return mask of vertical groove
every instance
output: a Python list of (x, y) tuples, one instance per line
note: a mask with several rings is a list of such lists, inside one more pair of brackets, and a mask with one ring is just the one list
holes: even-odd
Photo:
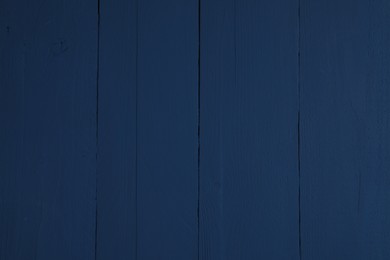
[(201, 73), (200, 69), (201, 41), (201, 0), (198, 0), (198, 65), (197, 63), (198, 69), (198, 86), (197, 109), (198, 114), (197, 129), (197, 163), (197, 171), (198, 177), (197, 198), (198, 196), (197, 203), (197, 232), (198, 260), (200, 259), (200, 85)]
[(135, 260), (139, 259), (138, 258), (138, 57), (139, 47), (138, 49), (139, 33), (138, 23), (139, 17), (139, 4), (138, 0), (135, 0), (135, 19), (136, 41), (135, 45), (136, 50), (135, 59), (135, 111), (135, 165), (135, 219)]
[(95, 243), (94, 247), (95, 255), (95, 260), (97, 259), (97, 246), (98, 240), (97, 242), (98, 234), (98, 154), (99, 150), (98, 145), (99, 137), (99, 133), (98, 129), (99, 125), (99, 83), (100, 61), (100, 0), (97, 0), (97, 51), (96, 58), (97, 56), (96, 79), (96, 126), (95, 139), (96, 137), (95, 143), (96, 147), (95, 148), (95, 168), (96, 166), (95, 173)]
[(300, 111), (298, 111), (298, 127), (297, 125), (298, 130), (297, 132), (298, 138), (297, 136), (298, 144), (298, 220), (299, 238), (299, 259), (302, 259), (302, 252), (301, 225), (301, 168), (300, 157), (301, 153), (300, 142)]
[(297, 150), (298, 162), (298, 228), (299, 236), (298, 234), (299, 240), (299, 259), (302, 259), (302, 255), (301, 222), (301, 135), (301, 125), (300, 127), (301, 121), (300, 109), (301, 99), (301, 52), (300, 48), (301, 42), (301, 2), (302, 1), (298, 0), (298, 54), (297, 52), (298, 58), (298, 80), (297, 78), (298, 84), (298, 101), (297, 124), (297, 144), (298, 152)]

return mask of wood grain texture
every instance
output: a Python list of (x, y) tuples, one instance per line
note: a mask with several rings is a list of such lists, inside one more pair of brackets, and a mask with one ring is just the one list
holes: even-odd
[(57, 0), (47, 1), (1, 0), (0, 5), (0, 199), (0, 260), (36, 259), (40, 260), (59, 259), (94, 260), (95, 236), (95, 163), (96, 145), (95, 141), (96, 123), (95, 109), (96, 105), (96, 84), (97, 38), (97, 16), (96, 1)]
[(239, 259), (346, 260), (390, 260), (390, 5), (388, 0), (115, 0), (54, 0), (48, 1), (0, 0), (0, 260), (104, 260), (108, 259), (161, 260), (234, 260)]
[(390, 6), (388, 1), (350, 0), (312, 1), (302, 0), (301, 33), (302, 67), (301, 110), (302, 116), (301, 161), (302, 193), (302, 259), (390, 259), (390, 156), (390, 116), (390, 49)]
[(100, 34), (99, 49), (98, 126), (98, 150), (97, 197), (98, 201), (97, 208), (97, 259), (136, 259), (137, 231), (136, 185), (137, 175), (136, 162), (137, 126), (136, 122), (137, 112), (137, 0), (124, 0), (118, 1), (100, 0), (100, 20), (99, 24)]
[(139, 0), (138, 11), (138, 73), (137, 154), (138, 161), (137, 194), (138, 259), (197, 259), (197, 184), (198, 112), (197, 96), (198, 90), (198, 13), (196, 0), (169, 0), (165, 1), (155, 0)]
[(235, 1), (214, 0), (201, 2), (201, 66), (200, 161), (200, 259), (299, 259), (298, 160), (297, 116), (298, 112), (298, 2), (282, 0), (274, 1), (257, 1), (253, 0)]

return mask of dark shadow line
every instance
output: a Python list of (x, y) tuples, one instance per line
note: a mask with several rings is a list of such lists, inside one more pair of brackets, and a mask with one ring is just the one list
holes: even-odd
[(138, 258), (138, 87), (139, 83), (138, 72), (138, 65), (139, 43), (139, 1), (135, 0), (135, 21), (136, 39), (135, 46), (136, 50), (135, 57), (135, 178), (135, 234), (135, 260), (139, 259)]
[(99, 137), (99, 84), (100, 62), (100, 0), (97, 0), (97, 51), (96, 58), (97, 56), (96, 79), (96, 128), (95, 139), (96, 137), (95, 143), (96, 147), (95, 148), (95, 168), (96, 166), (95, 173), (95, 243), (94, 247), (95, 253), (95, 260), (97, 259), (98, 227), (98, 169)]
[(297, 124), (297, 139), (298, 173), (298, 225), (299, 253), (299, 259), (302, 260), (302, 246), (301, 223), (301, 115), (300, 111), (301, 99), (301, 45), (301, 2), (302, 1), (298, 0), (298, 50), (297, 54), (298, 62), (298, 80), (297, 78), (298, 84), (298, 101)]
[(198, 0), (198, 65), (197, 63), (198, 69), (198, 84), (197, 111), (198, 115), (197, 122), (197, 139), (198, 137), (197, 144), (197, 172), (198, 178), (197, 193), (197, 240), (198, 260), (200, 259), (200, 108), (201, 94), (200, 90), (201, 84), (201, 65), (200, 61), (201, 49), (201, 0)]
[(135, 99), (135, 178), (134, 176), (135, 182), (135, 260), (139, 259), (138, 258), (138, 40), (139, 36), (138, 27), (138, 23), (139, 17), (138, 19), (139, 6), (138, 8), (139, 3), (138, 0), (135, 0), (135, 32), (136, 36), (135, 47)]

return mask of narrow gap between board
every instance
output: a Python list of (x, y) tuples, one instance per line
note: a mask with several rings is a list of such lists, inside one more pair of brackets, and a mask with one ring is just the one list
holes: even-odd
[(136, 38), (135, 47), (136, 51), (135, 56), (135, 260), (139, 259), (138, 258), (138, 81), (139, 83), (138, 76), (138, 67), (139, 39), (139, 25), (138, 27), (139, 21), (139, 0), (135, 0), (135, 22)]
[(201, 66), (200, 60), (201, 50), (201, 0), (198, 0), (198, 65), (197, 63), (198, 69), (198, 80), (197, 106), (197, 112), (198, 116), (197, 121), (197, 170), (198, 177), (197, 184), (197, 242), (198, 260), (200, 259), (200, 98), (201, 74), (201, 70), (200, 66)]
[(302, 1), (298, 0), (298, 49), (297, 53), (298, 63), (298, 78), (297, 76), (298, 84), (298, 100), (297, 123), (297, 142), (298, 176), (298, 225), (299, 255), (299, 259), (302, 260), (302, 250), (301, 227), (301, 115), (300, 111), (301, 97), (301, 44), (301, 2)]
[(96, 63), (97, 61), (96, 74), (96, 121), (95, 146), (96, 144), (95, 151), (95, 168), (96, 166), (95, 173), (95, 239), (94, 250), (95, 256), (95, 260), (97, 259), (97, 252), (98, 224), (98, 152), (99, 150), (98, 145), (99, 133), (98, 129), (99, 123), (99, 83), (100, 61), (100, 0), (97, 0), (97, 52), (96, 56), (97, 58)]

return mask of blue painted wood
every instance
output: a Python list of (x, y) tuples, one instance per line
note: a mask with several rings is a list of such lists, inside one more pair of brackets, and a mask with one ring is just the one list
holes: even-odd
[(136, 195), (137, 190), (136, 181), (137, 176), (136, 165), (137, 124), (136, 126), (137, 107), (137, 0), (125, 0), (117, 1), (101, 0), (100, 5), (99, 40), (99, 81), (98, 94), (99, 98), (98, 107), (98, 147), (97, 200), (97, 259), (136, 259), (137, 220)]
[(95, 207), (96, 101), (96, 74), (97, 46), (96, 1), (57, 0), (47, 1), (1, 0), (0, 5), (0, 198), (0, 260), (36, 259), (40, 260), (59, 259), (71, 259), (90, 260), (94, 259), (95, 240)]
[(390, 43), (390, 6), (388, 1), (350, 0), (329, 0), (312, 1), (302, 0), (301, 31), (302, 71), (301, 101), (302, 125), (301, 129), (302, 225), (302, 259), (390, 259), (390, 174), (390, 162), (389, 158), (390, 138), (389, 112), (390, 108), (390, 51), (388, 47)]
[(100, 14), (99, 131), (97, 237), (97, 259), (195, 259), (197, 255), (197, 115), (198, 64), (197, 1), (142, 1), (138, 2), (134, 1), (101, 1)]
[(390, 128), (390, 50), (390, 6), (386, 0), (302, 0), (298, 1), (222, 0), (187, 0), (49, 1), (1, 0), (0, 8), (0, 260), (39, 259), (102, 259), (304, 259), (390, 259)]
[(196, 0), (168, 0), (164, 1), (156, 0), (143, 0), (138, 3), (138, 57), (137, 136), (137, 229), (138, 259), (197, 259), (197, 197), (198, 129), (198, 106), (197, 102), (198, 84), (198, 13)]
[(201, 51), (200, 128), (200, 259), (299, 259), (298, 150), (298, 1), (213, 0), (201, 2)]

